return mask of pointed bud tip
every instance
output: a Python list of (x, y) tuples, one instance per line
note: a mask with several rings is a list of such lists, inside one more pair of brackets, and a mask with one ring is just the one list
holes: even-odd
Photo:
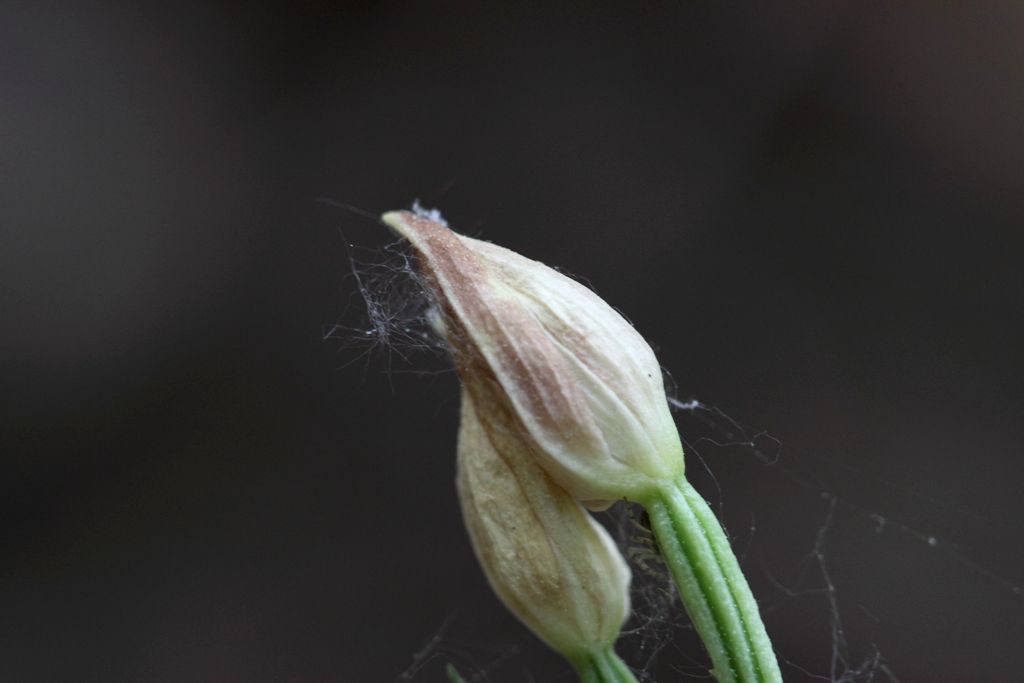
[(399, 236), (408, 239), (412, 238), (410, 234), (413, 230), (411, 223), (411, 219), (417, 218), (414, 213), (404, 210), (385, 212), (380, 218), (393, 232)]
[(452, 245), (459, 245), (457, 236), (447, 225), (447, 223), (428, 213), (403, 210), (398, 210), (385, 213), (380, 218), (396, 235), (409, 241), (416, 250), (422, 252), (430, 251), (431, 247), (443, 247), (449, 250), (456, 248)]

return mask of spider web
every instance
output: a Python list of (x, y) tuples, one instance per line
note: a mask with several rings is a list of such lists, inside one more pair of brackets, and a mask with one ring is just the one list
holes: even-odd
[[(952, 514), (982, 526), (992, 522), (974, 511), (964, 510), (867, 473), (850, 464), (782, 447), (784, 442), (767, 431), (748, 428), (719, 407), (693, 398), (677, 399), (671, 376), (665, 379), (686, 452), (688, 475), (727, 525), (730, 538), (747, 575), (765, 585), (757, 594), (771, 634), (773, 616), (794, 609), (829, 637), (820, 656), (808, 662), (776, 646), (785, 679), (846, 683), (900, 681), (899, 672), (891, 665), (873, 631), (880, 625), (869, 604), (845, 600), (844, 593), (855, 586), (835, 579), (831, 558), (842, 538), (833, 538), (837, 523), (879, 536), (895, 536), (905, 541), (904, 547), (920, 547), (932, 553), (932, 562), (958, 564), (1008, 598), (1014, 610), (1021, 611), (1022, 585), (989, 563), (975, 559), (971, 549), (941, 533), (902, 520), (860, 501), (858, 492), (878, 488), (913, 500), (922, 508)], [(348, 317), (359, 308), (358, 322), (332, 325), (324, 331), (324, 338), (338, 343), (344, 366), (362, 362), (364, 378), (369, 367), (382, 364), (384, 374), (449, 372), (443, 340), (431, 325), (432, 309), (408, 246), (401, 239), (377, 249), (362, 249), (346, 242), (350, 268)], [(599, 516), (617, 538), (633, 569), (633, 613), (616, 648), (642, 681), (710, 678), (708, 661), (685, 613), (639, 506), (621, 503)], [(409, 666), (395, 679), (397, 683), (445, 680), (445, 668), (453, 663), (466, 683), (575, 680), (571, 673), (535, 679), (525, 665), (523, 647), (489, 644), (478, 637), (459, 636), (457, 619), (451, 614), (411, 657)], [(758, 518), (767, 516), (773, 501), (761, 500), (746, 507), (730, 493), (743, 477), (762, 477), (767, 473), (801, 493), (796, 504), (811, 522), (801, 551), (769, 558), (771, 530), (759, 529)], [(854, 478), (860, 484), (849, 493), (835, 485), (839, 478)], [(436, 213), (415, 205), (414, 210), (429, 217)], [(727, 476), (720, 473), (725, 462), (731, 463)], [(747, 524), (734, 523), (746, 514)]]

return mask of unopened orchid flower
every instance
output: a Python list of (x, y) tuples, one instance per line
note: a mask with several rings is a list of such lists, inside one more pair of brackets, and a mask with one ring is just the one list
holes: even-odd
[(434, 219), (408, 212), (385, 213), (383, 220), (413, 244), (440, 307), (449, 345), (465, 387), (480, 405), (507, 403), (537, 449), (546, 471), (578, 499), (600, 508), (618, 499), (643, 500), (663, 482), (682, 477), (684, 464), (680, 440), (666, 400), (661, 369), (650, 347), (628, 322), (588, 288), (542, 264), (496, 245), (458, 235)]
[(685, 478), (682, 445), (666, 399), (660, 367), (649, 345), (625, 319), (588, 288), (542, 264), (495, 245), (454, 233), (434, 214), (400, 211), (384, 214), (383, 221), (412, 245), (435, 306), (434, 323), (441, 329), (479, 424), (502, 425), (516, 435), (541, 469), (576, 500), (591, 507), (604, 507), (622, 498), (646, 507), (660, 551), (672, 573), (684, 604), (712, 659), (712, 674), (722, 683), (776, 683), (782, 677), (755, 601), (719, 521)]
[(612, 648), (629, 613), (630, 571), (613, 540), (588, 512), (541, 469), (513, 425), (480, 422), (472, 399), (464, 391), (458, 440), (457, 485), (462, 513), (476, 555), (492, 587), (510, 611), (545, 642), (572, 662), (585, 682), (588, 678), (605, 683), (635, 683), (635, 679)]

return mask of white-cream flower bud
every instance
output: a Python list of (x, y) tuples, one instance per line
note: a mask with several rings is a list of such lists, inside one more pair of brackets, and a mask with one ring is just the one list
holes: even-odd
[(457, 486), (463, 515), (476, 555), (494, 591), (513, 614), (551, 647), (576, 663), (613, 645), (628, 614), (630, 572), (612, 539), (581, 505), (542, 471), (516, 427), (503, 426), (499, 415), (482, 423), (471, 397), (463, 391), (461, 424), (459, 429)]
[(643, 500), (683, 474), (683, 455), (678, 433), (668, 407), (660, 367), (649, 345), (623, 317), (588, 288), (548, 267), (496, 245), (459, 235), (430, 217), (402, 211), (385, 214), (382, 220), (412, 244), (442, 315), (445, 334), (463, 384), (485, 414), (504, 403), (546, 472), (577, 499), (595, 507), (621, 498)]

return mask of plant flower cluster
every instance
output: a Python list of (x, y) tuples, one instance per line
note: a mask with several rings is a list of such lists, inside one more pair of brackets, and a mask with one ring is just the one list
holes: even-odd
[(464, 519), (478, 559), (497, 595), (531, 630), (574, 663), (584, 682), (611, 683), (636, 680), (610, 649), (628, 612), (629, 571), (615, 545), (582, 506), (600, 510), (621, 499), (642, 503), (651, 515), (654, 532), (686, 608), (711, 657), (714, 675), (720, 682), (771, 683), (782, 680), (756, 605), (722, 528), (702, 499), (685, 480), (682, 446), (666, 398), (661, 369), (649, 345), (624, 318), (588, 288), (550, 268), (499, 246), (456, 234), (433, 213), (399, 211), (385, 214), (382, 221), (411, 243), (434, 304), (433, 324), (443, 333), (463, 386), (457, 481)]

